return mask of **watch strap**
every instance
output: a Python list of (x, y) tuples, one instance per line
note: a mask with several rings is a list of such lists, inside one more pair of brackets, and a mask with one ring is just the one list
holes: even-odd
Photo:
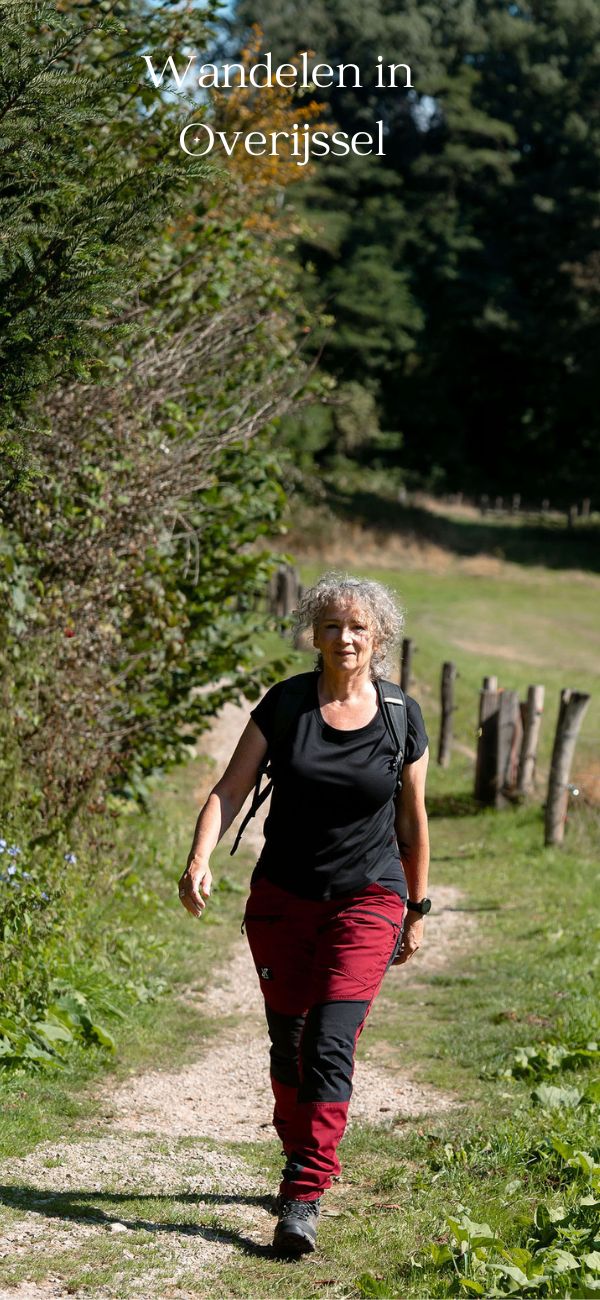
[(423, 916), (429, 913), (431, 909), (431, 900), (427, 898), (423, 898), (419, 903), (408, 899), (406, 904), (407, 908)]

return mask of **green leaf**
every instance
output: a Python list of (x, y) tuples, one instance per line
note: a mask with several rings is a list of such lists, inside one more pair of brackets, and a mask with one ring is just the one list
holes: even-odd
[(5, 1017), (0, 1017), (0, 1030), (9, 1037), (11, 1037), (23, 1031), (19, 1029), (19, 1028), (15, 1021)]
[(592, 1251), (582, 1257), (582, 1261), (586, 1268), (590, 1269), (594, 1272), (600, 1272), (600, 1251)]
[(516, 1265), (490, 1263), (489, 1268), (503, 1276), (507, 1277), (517, 1283), (520, 1288), (526, 1288), (530, 1286), (537, 1286), (541, 1284), (542, 1278), (537, 1279), (533, 1281)]
[(531, 1094), (532, 1098), (537, 1101), (546, 1109), (557, 1109), (575, 1107), (580, 1103), (583, 1094), (579, 1089), (567, 1086), (559, 1087), (553, 1085), (541, 1084)]
[(355, 1282), (360, 1297), (368, 1297), (381, 1298), (381, 1300), (389, 1300), (393, 1292), (391, 1286), (376, 1277), (371, 1273), (363, 1273)]
[(571, 1167), (579, 1168), (587, 1175), (592, 1174), (597, 1167), (593, 1158), (589, 1153), (582, 1151), (576, 1151), (568, 1162)]
[(464, 1277), (460, 1277), (459, 1282), (460, 1286), (472, 1293), (482, 1296), (486, 1296), (486, 1289), (479, 1283), (472, 1279)]
[(464, 1216), (461, 1221), (450, 1217), (446, 1219), (447, 1226), (459, 1244), (466, 1241), (470, 1249), (479, 1245), (488, 1245), (498, 1240), (492, 1229), (487, 1223), (477, 1223)]
[(57, 1042), (73, 1042), (73, 1035), (69, 1029), (65, 1026), (48, 1021), (42, 1022), (35, 1022), (33, 1027), (40, 1036), (50, 1043)]
[(573, 1148), (560, 1138), (553, 1136), (551, 1139), (551, 1144), (554, 1149), (564, 1160), (568, 1160), (573, 1154)]
[(442, 1267), (445, 1263), (452, 1262), (453, 1258), (453, 1252), (447, 1244), (441, 1245), (437, 1243), (429, 1243), (429, 1250), (434, 1267), (438, 1268)]
[(41, 1048), (37, 1047), (34, 1043), (30, 1041), (25, 1046), (21, 1054), (22, 1056), (33, 1060), (46, 1061), (53, 1064), (57, 1059), (51, 1053)]
[(549, 1264), (554, 1272), (560, 1273), (569, 1271), (578, 1270), (580, 1266), (579, 1260), (571, 1253), (560, 1248), (549, 1250), (544, 1257), (544, 1266), (547, 1268)]
[(117, 1048), (112, 1036), (100, 1025), (95, 1023), (90, 1023), (88, 1027), (89, 1036), (103, 1046), (113, 1051)]

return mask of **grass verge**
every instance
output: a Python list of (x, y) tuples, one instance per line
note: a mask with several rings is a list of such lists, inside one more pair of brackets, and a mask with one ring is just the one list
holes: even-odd
[[(454, 1110), (406, 1122), (399, 1115), (389, 1129), (358, 1126), (343, 1140), (343, 1179), (328, 1197), (332, 1214), (322, 1218), (319, 1256), (290, 1268), (267, 1259), (239, 1258), (221, 1274), (219, 1295), (230, 1297), (439, 1296), (460, 1294), (595, 1295), (600, 1243), (599, 1050), (598, 982), (600, 924), (597, 912), (598, 866), (594, 858), (595, 818), (582, 809), (572, 849), (547, 851), (541, 847), (540, 810), (532, 808), (432, 818), (432, 883), (460, 886), (465, 920), (464, 949), (442, 973), (425, 974), (416, 986), (403, 987), (401, 969), (387, 976), (385, 1010), (364, 1036), (363, 1049), (384, 1042), (386, 1054), (422, 1082), (453, 1090), (459, 1104)], [(433, 800), (446, 776), (433, 771)], [(264, 1171), (264, 1149), (253, 1154)], [(269, 1170), (276, 1181), (278, 1161)]]
[[(543, 850), (540, 806), (481, 813), (472, 809), (470, 764), (459, 753), (446, 773), (433, 769), (430, 787), (433, 856), (431, 881), (461, 888), (465, 946), (444, 969), (405, 987), (399, 970), (387, 976), (385, 1008), (369, 1028), (361, 1049), (380, 1046), (383, 1058), (409, 1068), (415, 1079), (455, 1092), (456, 1109), (383, 1128), (356, 1126), (343, 1142), (344, 1179), (328, 1195), (317, 1256), (301, 1264), (283, 1265), (246, 1238), (227, 1205), (165, 1189), (150, 1197), (116, 1187), (102, 1199), (103, 1214), (132, 1222), (128, 1253), (109, 1235), (81, 1242), (76, 1265), (71, 1251), (27, 1252), (3, 1265), (5, 1282), (47, 1277), (49, 1268), (90, 1296), (102, 1286), (121, 1298), (138, 1293), (141, 1274), (149, 1296), (169, 1294), (168, 1233), (191, 1243), (197, 1236), (233, 1248), (205, 1277), (192, 1267), (176, 1286), (197, 1297), (318, 1297), (485, 1295), (595, 1295), (600, 1274), (598, 1107), (598, 1023), (597, 811), (585, 803), (571, 814), (565, 850)], [(117, 1051), (75, 1048), (57, 1078), (13, 1076), (2, 1081), (2, 1154), (22, 1155), (42, 1140), (93, 1135), (100, 1111), (87, 1085), (109, 1066), (118, 1079), (149, 1066), (183, 1064), (200, 1050), (215, 1026), (173, 993), (187, 987), (202, 988), (225, 953), (239, 920), (249, 861), (217, 856), (223, 887), (215, 894), (209, 923), (198, 926), (178, 908), (174, 888), (189, 843), (198, 773), (193, 766), (165, 783), (148, 824), (134, 813), (123, 839), (124, 875), (110, 904), (99, 898), (95, 921), (102, 930), (113, 1006)], [(483, 672), (498, 669), (505, 685), (526, 685), (533, 667), (539, 680), (584, 685), (592, 680), (591, 605), (543, 575), (536, 604), (536, 574), (522, 575), (517, 586), (412, 572), (396, 578), (419, 645), (417, 688), (432, 732), (437, 670), (459, 623), (465, 629), (457, 733), (472, 744), (477, 686)], [(278, 1146), (222, 1143), (222, 1152), (255, 1173), (257, 1195), (279, 1180)], [(55, 1203), (54, 1218), (87, 1217), (81, 1197)], [(6, 1196), (3, 1217), (9, 1225), (36, 1204)], [(510, 627), (514, 660), (497, 654), (500, 626)], [(203, 1159), (212, 1144), (193, 1139), (189, 1158)], [(96, 976), (81, 963), (77, 974), (84, 989)], [(148, 1002), (135, 997), (140, 981), (150, 990)], [(589, 754), (593, 732), (585, 732), (580, 753)], [(181, 1142), (170, 1145), (167, 1157), (181, 1157)], [(98, 1197), (88, 1188), (90, 1218)]]

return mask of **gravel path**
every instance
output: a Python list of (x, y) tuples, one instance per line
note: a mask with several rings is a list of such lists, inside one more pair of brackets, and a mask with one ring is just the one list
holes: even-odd
[[(227, 1022), (196, 1062), (171, 1072), (149, 1071), (117, 1086), (112, 1082), (101, 1084), (104, 1132), (93, 1139), (44, 1143), (25, 1157), (4, 1162), (1, 1182), (12, 1189), (13, 1204), (0, 1228), (0, 1280), (4, 1261), (61, 1254), (60, 1271), (14, 1286), (0, 1287), (0, 1300), (57, 1300), (70, 1296), (114, 1300), (124, 1295), (183, 1300), (195, 1294), (190, 1280), (218, 1270), (242, 1240), (259, 1248), (270, 1240), (273, 1222), (268, 1201), (271, 1189), (239, 1156), (213, 1144), (230, 1141), (253, 1142), (273, 1138), (267, 1048), (260, 995), (246, 940), (240, 938), (230, 959), (206, 994), (184, 988), (179, 995), (189, 1003), (201, 1001), (203, 1012)], [(392, 980), (417, 986), (425, 973), (440, 969), (464, 942), (466, 915), (455, 910), (461, 896), (457, 889), (432, 887), (434, 910), (427, 923), (427, 947), (406, 967), (390, 971), (360, 1043), (350, 1123), (366, 1121), (391, 1125), (397, 1117), (434, 1114), (458, 1105), (455, 1097), (416, 1083), (401, 1068), (383, 1066), (369, 1044), (369, 1031), (384, 1014)], [(70, 1282), (69, 1254), (110, 1234), (105, 1255), (114, 1268), (110, 1289)], [(249, 710), (228, 705), (204, 744), (221, 771), (236, 744)], [(113, 1206), (120, 1194), (139, 1205), (134, 1216), (120, 1220), (103, 1208), (103, 1197)], [(248, 827), (243, 844), (259, 851), (265, 808)], [(172, 1202), (168, 1222), (161, 1222), (160, 1205), (163, 1196), (174, 1196), (182, 1217), (174, 1225)], [(214, 1207), (215, 1228), (198, 1225), (198, 1212)], [(18, 1210), (19, 1187), (27, 1198), (27, 1212)], [(343, 1184), (332, 1195), (343, 1194)]]

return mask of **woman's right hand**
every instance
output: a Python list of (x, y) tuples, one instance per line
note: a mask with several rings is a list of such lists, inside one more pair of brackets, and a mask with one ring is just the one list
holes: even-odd
[(180, 879), (178, 887), (180, 900), (183, 906), (195, 917), (200, 917), (206, 905), (205, 900), (211, 895), (212, 875), (209, 865), (194, 856), (190, 856), (186, 869)]

